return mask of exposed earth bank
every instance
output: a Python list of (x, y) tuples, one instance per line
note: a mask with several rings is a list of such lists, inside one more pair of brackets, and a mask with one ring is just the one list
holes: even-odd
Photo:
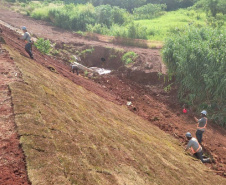
[(5, 184), (9, 185), (14, 185), (23, 184), (25, 185), (30, 184), (28, 180), (25, 163), (25, 158), (19, 142), (19, 139), (14, 119), (13, 107), (11, 99), (11, 92), (9, 86), (9, 84), (15, 81), (19, 81), (19, 72), (16, 67), (13, 60), (9, 55), (7, 51), (2, 48), (0, 43), (0, 184), (5, 185)]
[[(140, 61), (145, 63), (146, 66), (140, 70), (134, 70), (135, 67), (139, 68), (139, 65), (134, 67), (131, 75), (131, 71), (125, 72), (127, 69), (120, 71), (120, 64), (117, 68), (111, 75), (99, 76), (94, 78), (88, 79), (82, 76), (78, 76), (69, 72), (70, 67), (69, 66), (65, 59), (58, 57), (44, 56), (34, 49), (35, 61), (49, 68), (54, 69), (55, 72), (65, 77), (104, 98), (117, 104), (126, 105), (129, 101), (128, 109), (150, 121), (150, 124), (156, 125), (163, 130), (173, 135), (181, 141), (185, 142), (184, 134), (189, 131), (195, 136), (196, 126), (194, 121), (190, 116), (182, 114), (181, 106), (176, 99), (176, 90), (172, 89), (169, 93), (163, 90), (165, 86), (163, 78), (158, 79), (158, 73), (165, 73), (166, 70), (161, 61), (160, 52), (158, 49), (144, 49), (131, 47), (117, 46), (110, 43), (94, 41), (85, 39), (70, 32), (55, 28), (44, 22), (40, 21), (36, 21), (16, 13), (6, 10), (0, 10), (0, 19), (18, 28), (23, 25), (26, 25), (32, 33), (40, 37), (48, 38), (54, 42), (59, 43), (59, 47), (65, 47), (64, 44), (73, 45), (69, 49), (81, 50), (85, 48), (121, 48), (127, 51), (135, 51), (140, 57)], [(207, 152), (216, 159), (216, 164), (208, 165), (219, 174), (225, 177), (226, 173), (226, 131), (223, 129), (210, 123), (207, 130), (204, 134), (204, 147)], [(5, 41), (8, 45), (14, 48), (23, 55), (27, 55), (24, 49), (24, 43), (17, 40), (18, 34), (11, 30), (2, 26), (2, 34)], [(84, 63), (96, 57), (97, 60), (103, 57), (107, 58), (111, 55), (104, 56), (105, 53), (101, 53), (102, 49), (96, 49), (100, 52), (92, 53), (92, 57), (87, 57), (83, 58)], [(145, 83), (139, 83), (145, 81), (143, 76), (147, 79)]]

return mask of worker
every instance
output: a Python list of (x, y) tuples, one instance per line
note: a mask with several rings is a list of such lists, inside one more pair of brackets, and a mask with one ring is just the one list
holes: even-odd
[(208, 158), (204, 159), (203, 156), (202, 148), (200, 144), (199, 143), (196, 138), (192, 137), (191, 133), (189, 132), (187, 132), (186, 135), (187, 140), (189, 141), (185, 150), (186, 151), (190, 148), (193, 154), (196, 158), (201, 160), (203, 164), (204, 163), (208, 163), (213, 162), (209, 159), (211, 158)]
[(28, 31), (27, 32), (27, 28), (24, 26), (21, 27), (21, 28), (24, 33), (24, 34), (21, 38), (17, 38), (20, 40), (24, 40), (26, 42), (25, 49), (26, 51), (29, 55), (31, 59), (35, 59), (33, 58), (32, 47), (32, 42), (31, 37)]
[(75, 72), (76, 70), (76, 74), (79, 75), (79, 71), (78, 64), (76, 63), (72, 63), (71, 65), (70, 63), (71, 69), (71, 70), (74, 74)]
[(201, 113), (201, 119), (197, 119), (195, 116), (194, 118), (197, 123), (197, 126), (196, 137), (199, 143), (201, 144), (202, 140), (202, 137), (204, 132), (207, 125), (207, 116), (206, 118), (207, 114), (207, 111), (203, 110)]

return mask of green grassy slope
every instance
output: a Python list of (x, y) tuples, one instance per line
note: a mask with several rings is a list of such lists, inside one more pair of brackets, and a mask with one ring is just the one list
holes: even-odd
[(178, 141), (144, 120), (130, 112), (125, 106), (119, 106), (105, 100), (77, 85), (57, 74), (51, 72), (33, 61), (23, 57), (13, 49), (7, 48), (10, 52), (22, 74), (23, 82), (16, 82), (10, 86), (12, 93), (12, 98), (14, 106), (15, 117), (22, 146), (26, 156), (28, 175), (33, 185), (68, 184), (101, 184), (105, 185), (110, 184), (114, 185), (119, 184), (132, 184), (136, 185), (151, 184), (226, 184), (226, 179), (216, 175), (212, 172), (204, 165), (188, 156), (183, 153), (183, 148)]

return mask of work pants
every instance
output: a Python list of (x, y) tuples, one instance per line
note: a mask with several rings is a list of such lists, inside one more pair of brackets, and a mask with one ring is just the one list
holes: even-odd
[(210, 163), (210, 159), (209, 158), (203, 159), (203, 152), (201, 151), (202, 152), (198, 152), (193, 155), (196, 157), (196, 158), (201, 160), (203, 164), (204, 163)]
[(25, 45), (25, 49), (28, 54), (29, 54), (30, 58), (34, 59), (33, 58), (32, 48), (32, 44), (31, 43), (28, 43)]
[(196, 133), (196, 137), (199, 143), (200, 145), (202, 141), (202, 136), (204, 132), (205, 131), (197, 130)]
[(77, 75), (79, 74), (78, 67), (76, 66), (72, 66), (72, 72), (75, 73), (75, 70)]

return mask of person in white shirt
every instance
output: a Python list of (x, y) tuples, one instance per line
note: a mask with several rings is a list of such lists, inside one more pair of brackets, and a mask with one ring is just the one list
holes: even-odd
[(31, 59), (34, 59), (32, 51), (32, 44), (31, 37), (28, 31), (27, 32), (27, 28), (24, 26), (21, 27), (21, 28), (24, 33), (25, 34), (21, 37), (17, 39), (22, 40), (24, 40), (26, 42), (25, 49), (26, 51), (29, 55)]
[(193, 154), (196, 158), (201, 160), (203, 164), (204, 163), (208, 163), (213, 162), (209, 159), (211, 158), (208, 158), (204, 159), (203, 156), (202, 148), (200, 144), (199, 143), (196, 138), (193, 138), (190, 132), (187, 132), (186, 135), (187, 140), (189, 141), (185, 150), (186, 151), (190, 148)]

